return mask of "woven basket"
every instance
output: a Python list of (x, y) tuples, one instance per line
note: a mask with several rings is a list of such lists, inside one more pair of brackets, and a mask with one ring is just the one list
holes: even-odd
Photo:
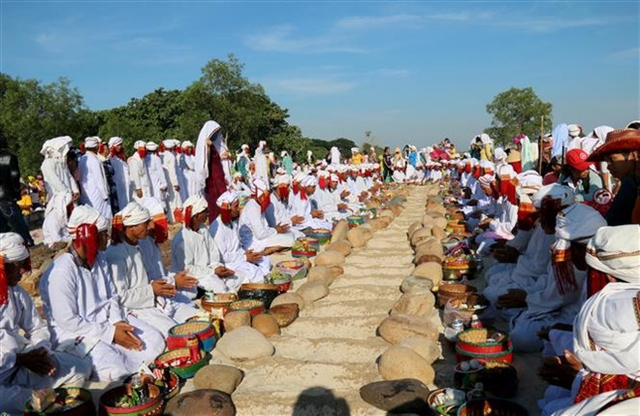
[(298, 316), (299, 312), (299, 306), (295, 302), (290, 304), (283, 304), (275, 306), (269, 309), (269, 314), (274, 316), (278, 324), (281, 328), (286, 327), (296, 320)]
[(171, 350), (179, 348), (183, 348), (187, 346), (187, 340), (191, 335), (195, 335), (199, 339), (200, 348), (206, 351), (210, 351), (214, 348), (216, 341), (216, 332), (210, 322), (196, 320), (176, 325), (169, 330), (167, 338), (167, 348)]
[(458, 299), (466, 303), (468, 296), (478, 291), (475, 287), (466, 284), (456, 283), (450, 283), (448, 284), (441, 284), (438, 289), (437, 294), (438, 307), (442, 308), (446, 305), (449, 300)]
[(280, 294), (280, 289), (277, 285), (261, 283), (251, 283), (247, 284), (242, 284), (238, 292), (239, 300), (244, 300), (249, 299), (262, 301), (265, 307), (268, 308), (273, 300)]
[(525, 408), (519, 404), (508, 400), (492, 398), (487, 399), (473, 400), (462, 405), (457, 412), (458, 416), (528, 416), (529, 414)]
[(121, 408), (115, 407), (115, 403), (122, 397), (126, 395), (132, 396), (131, 385), (122, 385), (111, 389), (104, 393), (100, 398), (100, 406), (101, 414), (108, 415), (135, 416), (147, 415), (149, 416), (162, 414), (164, 406), (163, 396), (160, 393), (160, 389), (156, 386), (151, 384), (147, 384), (147, 388), (149, 400), (142, 404), (134, 406)]
[(156, 365), (162, 368), (168, 365), (171, 367), (172, 371), (176, 373), (181, 379), (188, 379), (193, 377), (197, 371), (208, 363), (212, 356), (208, 352), (201, 350), (201, 359), (195, 363), (185, 366), (180, 366), (174, 367), (169, 364), (174, 360), (190, 356), (190, 350), (187, 348), (181, 348), (179, 349), (171, 350), (159, 355), (155, 360)]
[(317, 239), (320, 245), (321, 244), (322, 245), (328, 243), (331, 238), (331, 231), (326, 229), (313, 229), (311, 233), (311, 237)]
[(264, 303), (262, 301), (253, 299), (244, 299), (232, 302), (229, 307), (229, 310), (234, 311), (248, 311), (252, 315), (256, 315), (265, 311)]

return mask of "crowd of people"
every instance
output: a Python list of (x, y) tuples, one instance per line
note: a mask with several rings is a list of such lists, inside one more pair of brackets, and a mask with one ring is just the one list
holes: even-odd
[[(547, 414), (575, 403), (583, 406), (607, 391), (613, 399), (635, 388), (640, 368), (640, 130), (599, 127), (584, 137), (576, 126), (559, 125), (550, 137), (543, 137), (540, 154), (526, 136), (520, 136), (509, 149), (495, 147), (486, 133), (474, 138), (468, 153), (460, 155), (448, 139), (419, 151), (412, 145), (375, 155), (375, 150), (363, 154), (355, 147), (347, 157), (334, 147), (325, 158), (297, 165), (284, 150), (279, 161), (261, 141), (251, 158), (249, 146), (243, 145), (234, 157), (229, 150), (218, 122), (207, 121), (194, 144), (188, 141), (135, 142), (135, 153), (126, 158), (122, 138), (87, 137), (78, 150), (67, 135), (46, 141), (41, 150), (44, 159), (41, 169), (47, 197), (43, 227), (44, 244), (68, 243), (68, 248), (51, 263), (38, 284), (44, 307), (44, 318), (37, 313), (30, 295), (17, 284), (30, 267), (31, 236), (15, 217), (4, 215), (14, 232), (0, 233), (0, 411), (20, 412), (34, 389), (94, 381), (121, 381), (163, 352), (168, 329), (198, 314), (197, 300), (204, 292), (236, 292), (243, 283), (262, 282), (272, 269), (268, 255), (291, 248), (296, 239), (367, 209), (365, 202), (378, 196), (388, 181), (411, 184), (446, 183), (456, 189), (460, 216), (471, 235), (467, 241), (487, 263), (485, 296), (492, 304), (483, 317), (509, 320), (515, 351), (543, 351), (550, 356), (539, 373), (552, 384), (542, 404)], [(17, 165), (0, 166), (11, 174), (1, 183), (3, 210), (20, 198)], [(171, 241), (170, 268), (163, 263), (160, 246), (168, 241), (170, 223), (182, 223)]]

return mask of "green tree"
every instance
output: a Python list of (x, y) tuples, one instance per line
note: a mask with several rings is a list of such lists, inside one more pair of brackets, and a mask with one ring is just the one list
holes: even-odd
[(552, 125), (552, 104), (543, 101), (537, 96), (532, 87), (520, 89), (513, 87), (506, 91), (502, 92), (495, 96), (491, 103), (486, 105), (486, 111), (493, 117), (491, 127), (485, 129), (485, 133), (489, 134), (497, 144), (504, 144), (510, 141), (513, 137), (523, 133), (533, 138), (538, 137), (540, 130), (543, 117), (545, 125)]
[(0, 128), (6, 136), (11, 150), (18, 156), (21, 170), (25, 175), (38, 173), (43, 158), (39, 153), (43, 142), (56, 136), (69, 135), (78, 143), (87, 135), (91, 118), (84, 106), (82, 97), (76, 88), (71, 87), (69, 80), (61, 78), (56, 82), (44, 85), (36, 80), (31, 79), (27, 80), (15, 79), (6, 74), (0, 74)]

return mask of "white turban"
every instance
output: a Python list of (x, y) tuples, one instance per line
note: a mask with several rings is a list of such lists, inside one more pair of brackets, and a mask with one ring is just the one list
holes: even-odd
[(241, 147), (241, 149), (246, 150), (244, 149), (248, 150), (249, 148), (248, 144), (243, 144)]
[(502, 161), (506, 159), (507, 157), (507, 155), (503, 148), (499, 147), (496, 147), (494, 151), (494, 159), (497, 161)]
[(637, 294), (640, 290), (640, 283), (609, 283), (600, 291), (587, 300), (582, 306), (574, 322), (574, 351), (587, 370), (595, 373), (627, 375), (637, 379), (640, 375), (640, 336), (635, 307)]
[(594, 236), (599, 228), (607, 226), (606, 221), (598, 211), (591, 207), (580, 203), (576, 203), (559, 212), (556, 219), (556, 238), (569, 241), (579, 241)]
[(91, 136), (84, 139), (84, 145), (86, 149), (88, 149), (97, 148), (101, 142), (101, 139), (97, 136)]
[(316, 177), (311, 175), (307, 175), (301, 182), (301, 185), (304, 187), (316, 186), (318, 185), (318, 181)]
[(258, 196), (265, 193), (269, 191), (269, 185), (261, 178), (257, 178), (253, 181), (253, 185), (254, 193)]
[(542, 178), (539, 173), (533, 170), (529, 170), (517, 175), (518, 183), (516, 190), (519, 195), (531, 195), (535, 193), (542, 188)]
[(181, 145), (181, 147), (185, 148), (190, 147), (194, 147), (193, 143), (190, 141), (183, 141)]
[(265, 142), (267, 141), (260, 141), (258, 145), (259, 148), (261, 149), (265, 147), (267, 143)]
[(69, 136), (61, 136), (46, 141), (43, 145), (40, 152), (43, 156), (52, 158), (57, 157), (64, 157), (68, 151), (70, 146), (72, 142), (72, 138)]
[(491, 184), (495, 179), (494, 175), (486, 174), (485, 174), (478, 179), (478, 182), (482, 185), (486, 186), (490, 186)]
[(19, 262), (31, 257), (22, 237), (19, 234), (12, 232), (9, 232), (0, 234), (0, 256), (2, 256), (6, 262)]
[(539, 209), (541, 205), (542, 200), (547, 196), (549, 196), (553, 199), (561, 199), (561, 206), (567, 206), (573, 204), (575, 201), (575, 194), (574, 190), (567, 186), (558, 184), (559, 183), (552, 183), (554, 184), (545, 185), (531, 197), (535, 207)]
[(277, 176), (275, 181), (276, 185), (289, 185), (290, 183), (290, 176), (286, 174), (285, 174)]
[(303, 172), (299, 172), (295, 174), (292, 181), (300, 183), (304, 178), (306, 175), (307, 174)]
[(167, 149), (171, 149), (175, 147), (176, 143), (176, 141), (172, 139), (167, 139), (162, 142), (164, 147)]
[(144, 196), (141, 200), (141, 204), (148, 210), (150, 215), (153, 216), (160, 214), (166, 215), (162, 204), (158, 198), (149, 196)]
[(484, 160), (483, 159), (480, 163), (480, 167), (484, 169), (488, 169), (495, 170), (495, 166), (492, 162)]
[(221, 208), (226, 204), (226, 205), (231, 206), (237, 199), (238, 201), (238, 195), (236, 192), (232, 191), (225, 191), (224, 193), (219, 196), (216, 202), (217, 206)]
[(150, 218), (150, 213), (148, 209), (136, 202), (132, 201), (122, 210), (116, 214), (122, 218), (122, 224), (125, 226), (133, 226), (141, 224), (147, 222)]
[(589, 242), (587, 247), (586, 260), (587, 264), (594, 269), (608, 274), (618, 279), (631, 283), (640, 283), (640, 225), (635, 224), (612, 227), (605, 226), (599, 229), (595, 235)]
[(201, 213), (208, 209), (208, 205), (206, 200), (203, 196), (199, 195), (192, 195), (184, 202), (183, 206), (185, 210), (189, 207), (191, 207), (191, 215), (194, 216), (197, 214)]
[(123, 141), (123, 139), (119, 137), (115, 136), (116, 137), (111, 137), (108, 142), (108, 143), (109, 149), (118, 145), (122, 145)]
[(156, 151), (158, 148), (158, 144), (155, 143), (151, 141), (147, 142), (146, 142), (145, 146), (147, 150), (152, 151)]
[(141, 140), (139, 140), (134, 143), (134, 147), (135, 149), (144, 148), (146, 147), (146, 142)]
[(331, 174), (330, 176), (330, 180), (333, 182), (338, 183), (339, 181), (339, 177), (335, 174)]
[(95, 224), (99, 232), (105, 231), (109, 228), (110, 222), (96, 210), (93, 208), (86, 205), (81, 205), (74, 208), (67, 225), (67, 229), (73, 240), (74, 238), (75, 240), (76, 228), (83, 224)]

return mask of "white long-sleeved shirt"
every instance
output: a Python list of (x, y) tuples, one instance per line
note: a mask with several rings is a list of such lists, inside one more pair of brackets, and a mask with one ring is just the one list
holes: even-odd
[(106, 255), (115, 287), (120, 299), (120, 304), (130, 310), (146, 308), (151, 308), (155, 306), (155, 297), (143, 261), (140, 248), (125, 242), (117, 244), (111, 244), (106, 251)]
[(261, 240), (264, 240), (277, 234), (277, 230), (275, 228), (269, 227), (267, 220), (262, 214), (259, 204), (253, 199), (249, 199), (240, 214), (239, 223), (239, 232), (242, 245), (245, 249), (249, 249)]
[(128, 161), (130, 176), (135, 190), (140, 190), (143, 192), (143, 196), (154, 196), (151, 185), (151, 181), (147, 167), (137, 152), (128, 159)]

